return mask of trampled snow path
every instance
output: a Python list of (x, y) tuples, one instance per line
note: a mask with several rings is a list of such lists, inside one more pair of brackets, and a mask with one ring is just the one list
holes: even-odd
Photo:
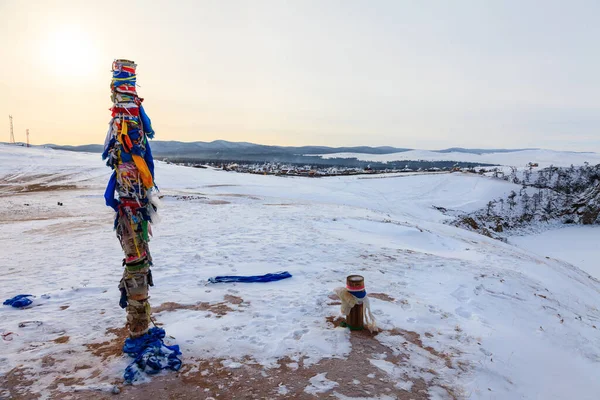
[[(156, 175), (163, 194), (162, 222), (154, 227), (153, 251), (155, 287), (150, 291), (156, 318), (182, 348), (187, 369), (181, 373), (152, 378), (206, 384), (204, 396), (222, 396), (237, 387), (229, 376), (259, 380), (266, 397), (310, 398), (310, 379), (318, 375), (337, 384), (318, 396), (387, 398), (451, 398), (564, 398), (595, 399), (600, 389), (599, 283), (574, 266), (439, 223), (445, 219), (432, 205), (473, 210), (514, 187), (485, 177), (450, 174), (367, 180), (350, 177), (328, 179), (278, 178), (160, 165)], [(28, 392), (63, 398), (81, 398), (84, 388), (108, 391), (119, 380), (129, 359), (117, 354), (120, 341), (107, 328), (122, 328), (125, 314), (117, 305), (122, 253), (112, 230), (112, 211), (103, 205), (102, 192), (109, 171), (96, 156), (39, 149), (17, 149), (0, 146), (0, 257), (1, 285), (4, 298), (27, 292), (37, 295), (32, 307), (24, 310), (1, 307), (0, 397)], [(372, 299), (372, 307), (383, 333), (363, 340), (332, 324), (339, 311), (329, 296), (350, 272), (365, 275), (368, 292), (382, 294)], [(206, 284), (207, 277), (222, 274), (256, 274), (286, 269), (294, 275), (292, 279), (266, 284)], [(142, 386), (126, 389), (129, 397), (144, 390)], [(221, 378), (224, 387), (207, 383)]]

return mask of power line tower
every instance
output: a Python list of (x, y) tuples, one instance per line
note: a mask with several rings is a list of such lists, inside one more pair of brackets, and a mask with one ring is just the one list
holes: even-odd
[(26, 129), (27, 146), (28, 147), (30, 147), (29, 140), (29, 129)]
[(9, 115), (10, 125), (10, 143), (14, 144), (15, 142), (15, 140), (13, 130), (13, 119), (12, 115)]

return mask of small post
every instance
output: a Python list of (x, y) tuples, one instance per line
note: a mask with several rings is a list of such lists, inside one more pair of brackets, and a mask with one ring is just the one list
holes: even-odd
[[(351, 330), (363, 330), (364, 328), (363, 303), (355, 305), (350, 311), (346, 318), (346, 323)], [(357, 293), (361, 293), (365, 291), (364, 281), (364, 277), (359, 275), (351, 275), (347, 277), (346, 285), (348, 290), (351, 294)]]

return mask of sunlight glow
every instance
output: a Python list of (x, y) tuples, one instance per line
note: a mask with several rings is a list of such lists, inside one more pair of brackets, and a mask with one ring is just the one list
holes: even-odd
[(80, 27), (75, 25), (66, 25), (59, 28), (55, 31), (50, 33), (44, 41), (42, 50), (43, 60), (50, 72), (55, 75), (61, 77), (66, 77), (85, 78), (90, 76), (96, 61), (96, 50), (87, 32)]

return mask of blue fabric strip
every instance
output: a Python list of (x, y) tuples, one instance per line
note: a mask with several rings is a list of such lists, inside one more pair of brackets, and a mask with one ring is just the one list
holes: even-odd
[(349, 291), (349, 293), (353, 295), (355, 297), (360, 299), (364, 298), (367, 294), (366, 290), (361, 290), (363, 291)]
[(152, 176), (152, 177), (154, 181), (154, 164), (153, 157), (151, 149), (150, 144), (147, 140), (146, 142), (146, 151), (144, 157), (145, 161)]
[(116, 172), (113, 172), (106, 188), (104, 196), (106, 205), (112, 207), (115, 211), (119, 211), (118, 210), (119, 201), (113, 196), (116, 190), (117, 179), (116, 178)]
[(151, 120), (145, 111), (144, 107), (140, 103), (139, 110), (139, 116), (143, 126), (144, 131), (151, 140), (154, 136), (154, 132), (151, 124)]
[(281, 271), (283, 272), (269, 273), (264, 275), (250, 276), (221, 276), (213, 277), (209, 278), (209, 282), (214, 283), (243, 282), (241, 283), (267, 282), (277, 281), (288, 278), (293, 277), (290, 273), (286, 271)]

